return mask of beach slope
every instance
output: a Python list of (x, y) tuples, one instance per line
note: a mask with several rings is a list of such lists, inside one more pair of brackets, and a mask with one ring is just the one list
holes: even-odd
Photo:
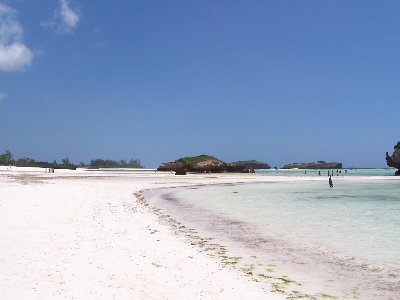
[(176, 179), (172, 176), (141, 176), (131, 177), (123, 175), (109, 176), (89, 175), (77, 172), (68, 172), (54, 176), (38, 173), (3, 171), (0, 175), (0, 281), (0, 299), (9, 299), (155, 299), (285, 299), (282, 295), (270, 292), (269, 287), (252, 281), (237, 270), (221, 267), (220, 261), (208, 256), (181, 236), (174, 234), (168, 226), (160, 223), (156, 216), (136, 203), (133, 193), (139, 190), (159, 186), (174, 186)]

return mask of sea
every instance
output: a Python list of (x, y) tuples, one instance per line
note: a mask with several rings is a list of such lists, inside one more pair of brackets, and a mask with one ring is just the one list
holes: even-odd
[(201, 239), (200, 247), (210, 255), (220, 257), (223, 267), (236, 268), (254, 280), (267, 283), (274, 291), (286, 294), (289, 298), (330, 299), (400, 299), (400, 178), (393, 176), (394, 169), (342, 169), (329, 171), (333, 181), (333, 189), (328, 186), (328, 170), (322, 170), (319, 176), (319, 170), (256, 170), (256, 176), (270, 176), (269, 180), (263, 183), (196, 186), (152, 191), (144, 195), (149, 203), (190, 230), (194, 241)]

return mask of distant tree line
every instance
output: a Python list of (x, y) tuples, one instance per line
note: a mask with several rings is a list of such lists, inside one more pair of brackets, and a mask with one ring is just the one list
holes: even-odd
[(30, 167), (52, 168), (57, 169), (75, 169), (78, 167), (84, 167), (93, 169), (102, 168), (144, 168), (141, 164), (139, 159), (131, 159), (129, 162), (125, 160), (116, 161), (112, 160), (97, 159), (91, 160), (89, 164), (86, 164), (82, 162), (78, 165), (71, 163), (68, 158), (63, 158), (59, 164), (57, 161), (50, 162), (38, 161), (28, 157), (21, 158), (16, 160), (15, 161), (12, 154), (10, 150), (5, 150), (0, 156), (0, 165), (7, 166)]
[(125, 160), (116, 161), (107, 159), (108, 160), (100, 159), (95, 159), (90, 161), (90, 163), (88, 167), (92, 169), (101, 168), (144, 168), (141, 164), (139, 159), (132, 159), (128, 162)]

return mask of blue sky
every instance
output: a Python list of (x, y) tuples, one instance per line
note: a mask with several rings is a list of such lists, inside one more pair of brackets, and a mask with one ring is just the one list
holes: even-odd
[(227, 161), (257, 159), (278, 166), (292, 162), (323, 160), (343, 162), (346, 167), (385, 167), (384, 156), (400, 138), (397, 124), (400, 108), (400, 1), (311, 1), (258, 1), (198, 0), (164, 1), (136, 0), (104, 1), (72, 0), (0, 0), (0, 151), (10, 149), (16, 157), (30, 156), (39, 160), (51, 160), (69, 157), (73, 162), (88, 161), (93, 158), (127, 159), (138, 158), (149, 167), (184, 156), (208, 153)]

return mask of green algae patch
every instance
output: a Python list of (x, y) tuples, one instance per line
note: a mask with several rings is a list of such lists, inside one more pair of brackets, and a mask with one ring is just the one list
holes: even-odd
[(321, 293), (321, 298), (324, 299), (337, 299), (337, 297), (327, 294), (323, 293)]

